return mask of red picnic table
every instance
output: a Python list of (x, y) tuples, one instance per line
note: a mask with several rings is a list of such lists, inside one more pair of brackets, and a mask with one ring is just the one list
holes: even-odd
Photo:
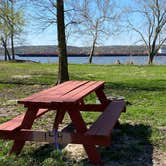
[[(124, 100), (108, 100), (103, 90), (104, 88), (104, 81), (68, 81), (58, 85), (34, 94), (26, 98), (19, 100), (18, 103), (23, 104), (27, 109), (26, 113), (18, 116), (0, 125), (0, 139), (10, 139), (15, 140), (10, 153), (19, 154), (21, 151), (26, 141), (34, 141), (56, 143), (64, 144), (69, 143), (78, 144), (82, 144), (88, 156), (89, 160), (93, 163), (97, 164), (101, 164), (102, 162), (100, 154), (96, 148), (96, 145), (110, 146), (111, 142), (110, 134), (113, 128), (117, 122), (121, 112), (125, 111), (126, 104)], [(54, 123), (52, 131), (36, 131), (31, 129), (33, 124), (34, 120), (51, 110), (56, 110), (56, 114)], [(101, 112), (101, 114), (97, 120), (88, 129), (86, 124), (81, 114), (81, 111), (96, 112)], [(58, 130), (59, 125), (63, 120), (66, 112), (68, 113), (73, 125), (74, 125), (75, 129), (73, 132), (69, 132), (64, 129), (61, 131)], [(86, 104), (84, 101), (85, 97), (94, 91), (100, 102), (99, 104)]]

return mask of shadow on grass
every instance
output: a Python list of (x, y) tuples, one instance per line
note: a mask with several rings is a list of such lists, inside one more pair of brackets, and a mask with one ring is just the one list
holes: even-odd
[(59, 149), (57, 150), (56, 151), (55, 144), (46, 144), (42, 146), (37, 149), (32, 153), (30, 155), (32, 159), (33, 157), (33, 159), (37, 165), (46, 166), (46, 165), (55, 166), (53, 165), (58, 166), (65, 166), (69, 165), (71, 166), (72, 163), (75, 163), (75, 161), (69, 160), (67, 159), (66, 154), (66, 153), (61, 150), (67, 145), (63, 146), (59, 145)]
[[(153, 147), (150, 141), (151, 132), (151, 128), (152, 127), (141, 124), (137, 125), (121, 124), (123, 125), (118, 126), (118, 128), (114, 129), (112, 135), (112, 145), (109, 147), (99, 147), (98, 149), (101, 153), (102, 158), (103, 162), (104, 160), (105, 166), (115, 166), (113, 165), (119, 166), (123, 165), (124, 166), (139, 166), (141, 165), (146, 166), (151, 166), (153, 165), (152, 158), (153, 151)], [(45, 160), (50, 157), (50, 155), (55, 149), (54, 150), (54, 145), (50, 144), (41, 147), (36, 150), (32, 155), (32, 157), (40, 163), (41, 163)], [(78, 161), (77, 165), (84, 166), (92, 166), (94, 165), (89, 163), (88, 159)], [(71, 159), (65, 158), (64, 162), (68, 165), (68, 161), (75, 163), (75, 161), (71, 161)], [(56, 161), (59, 158), (55, 158)]]
[[(151, 128), (152, 127), (141, 124), (137, 125), (122, 124), (117, 128), (113, 130), (112, 137), (112, 145), (109, 147), (100, 147), (99, 150), (101, 153), (102, 159), (104, 160), (105, 166), (115, 166), (113, 165), (120, 166), (141, 166), (139, 165), (148, 166), (152, 166), (153, 164), (152, 160), (153, 150), (153, 146), (150, 141), (151, 132)], [(80, 162), (85, 166), (88, 165), (88, 160), (84, 160)], [(91, 165), (90, 163), (89, 166)]]
[(45, 159), (49, 158), (52, 151), (53, 153), (54, 149), (55, 151), (54, 146), (53, 144), (48, 144), (41, 146), (37, 149), (31, 154), (32, 158), (34, 158), (38, 163), (42, 163)]

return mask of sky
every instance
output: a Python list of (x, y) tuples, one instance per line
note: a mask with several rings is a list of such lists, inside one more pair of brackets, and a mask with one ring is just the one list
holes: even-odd
[[(37, 29), (35, 24), (37, 20), (33, 19), (33, 16), (29, 16), (35, 14), (35, 10), (37, 9), (30, 9), (31, 13), (30, 15), (27, 11), (26, 16), (26, 17), (28, 21), (28, 26), (26, 26), (24, 36), (23, 34), (23, 38), (25, 38), (24, 43), (24, 45), (57, 45), (57, 40), (56, 25), (50, 27), (43, 31), (38, 27)], [(103, 46), (112, 45), (133, 45), (135, 42), (136, 41), (135, 34), (131, 32), (123, 32), (118, 35), (108, 37), (99, 42), (99, 45), (105, 45)], [(77, 35), (78, 36), (70, 36), (67, 42), (68, 45), (73, 46), (88, 46), (91, 44), (89, 40), (86, 40), (88, 41), (82, 39), (81, 36)], [(122, 7), (122, 8), (126, 6), (124, 5), (130, 4), (135, 5), (132, 0), (115, 0), (118, 2), (118, 6)]]
[[(29, 32), (27, 36), (26, 34), (26, 39), (24, 41), (26, 45), (57, 45), (57, 35), (55, 30), (55, 32), (51, 30), (47, 30), (43, 32), (38, 33), (40, 34), (35, 34), (34, 32), (30, 33)], [(109, 39), (105, 39), (105, 40), (99, 43), (99, 45), (105, 45), (103, 46), (114, 45), (131, 45), (135, 44), (136, 39), (134, 39), (134, 35), (133, 37), (132, 33), (129, 33), (125, 32), (127, 33), (122, 33), (119, 35), (115, 36), (111, 36)], [(91, 43), (89, 42), (81, 40), (79, 37), (72, 37), (74, 38), (70, 38), (69, 42), (68, 40), (68, 45), (73, 46), (87, 46)]]

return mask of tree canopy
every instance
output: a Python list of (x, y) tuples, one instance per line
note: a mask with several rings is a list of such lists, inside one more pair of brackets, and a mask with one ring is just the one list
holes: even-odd
[[(23, 10), (19, 9), (20, 10), (16, 10), (14, 7), (13, 1), (7, 0), (2, 0), (0, 3), (0, 32), (2, 45), (4, 46), (4, 41), (5, 43), (6, 47), (8, 43), (10, 43), (12, 50), (12, 59), (15, 59), (14, 48), (14, 38), (16, 41), (16, 37), (20, 35), (22, 32), (25, 25), (24, 15), (23, 14)], [(10, 42), (9, 40), (10, 38)]]

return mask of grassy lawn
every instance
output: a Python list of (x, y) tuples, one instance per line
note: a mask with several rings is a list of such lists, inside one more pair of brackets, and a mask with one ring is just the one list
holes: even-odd
[[(131, 103), (127, 108), (127, 112), (121, 116), (120, 120), (121, 126), (113, 132), (112, 139), (112, 148), (100, 148), (103, 160), (109, 165), (146, 165), (165, 164), (164, 156), (166, 158), (166, 66), (137, 66), (133, 65), (129, 66), (123, 65), (85, 65), (69, 65), (70, 79), (77, 80), (103, 80), (106, 82), (105, 91), (108, 96), (124, 96), (127, 101)], [(57, 64), (47, 64), (15, 63), (0, 63), (0, 64), (0, 115), (0, 122), (3, 122), (25, 110), (22, 106), (15, 103), (17, 99), (27, 96), (36, 92), (54, 85), (57, 77)], [(25, 165), (29, 166), (34, 165), (36, 166), (55, 165), (59, 166), (64, 165), (72, 165), (79, 166), (88, 165), (88, 161), (86, 159), (77, 161), (76, 159), (71, 158), (67, 151), (57, 152), (52, 145), (33, 143), (27, 143), (19, 157), (9, 156), (7, 154), (13, 142), (0, 140), (0, 166), (3, 165)], [(47, 118), (39, 119), (33, 127), (36, 128), (40, 126), (43, 128), (48, 129), (53, 120), (53, 114), (52, 112), (46, 115)], [(88, 123), (92, 121), (99, 115), (94, 113), (84, 113), (83, 116)], [(89, 102), (95, 101), (95, 95), (91, 95), (85, 99)]]

